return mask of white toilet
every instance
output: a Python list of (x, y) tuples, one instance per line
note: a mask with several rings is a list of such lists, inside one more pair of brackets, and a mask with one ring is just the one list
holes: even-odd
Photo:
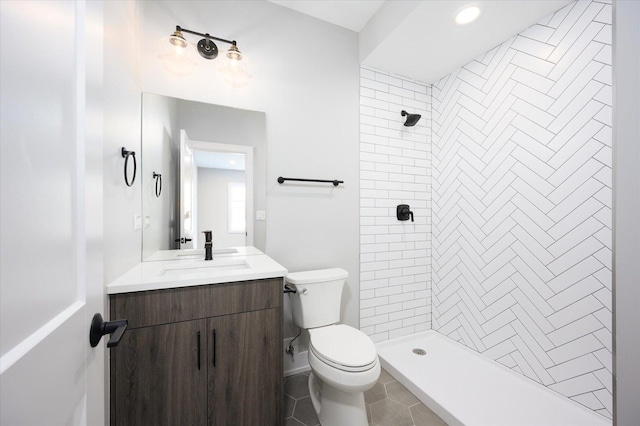
[(291, 273), (287, 275), (286, 280), (296, 291), (291, 297), (294, 324), (309, 331), (310, 339), (308, 358), (312, 372), (309, 378), (309, 390), (313, 405), (322, 426), (368, 426), (364, 397), (364, 392), (374, 386), (380, 375), (380, 365), (374, 344), (368, 336), (359, 330), (339, 323), (342, 292), (348, 273), (342, 269), (329, 269)]

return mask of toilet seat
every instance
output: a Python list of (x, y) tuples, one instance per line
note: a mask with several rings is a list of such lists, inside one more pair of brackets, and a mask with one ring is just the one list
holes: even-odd
[(309, 329), (310, 339), (310, 349), (319, 360), (337, 369), (348, 372), (359, 372), (368, 370), (374, 367), (378, 360), (374, 343), (366, 334), (352, 327), (342, 324), (338, 324), (313, 329)]

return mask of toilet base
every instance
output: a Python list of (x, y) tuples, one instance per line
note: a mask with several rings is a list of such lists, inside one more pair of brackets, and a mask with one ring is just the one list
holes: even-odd
[(322, 426), (368, 426), (368, 422), (363, 391), (359, 392), (349, 393), (341, 391), (323, 382), (312, 372), (309, 377), (308, 383), (311, 401)]

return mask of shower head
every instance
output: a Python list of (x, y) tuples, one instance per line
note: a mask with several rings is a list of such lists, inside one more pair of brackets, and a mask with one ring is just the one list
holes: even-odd
[(404, 126), (408, 127), (412, 127), (413, 126), (418, 122), (422, 115), (418, 114), (411, 114), (407, 112), (404, 110), (402, 110), (401, 113), (402, 116), (407, 116)]

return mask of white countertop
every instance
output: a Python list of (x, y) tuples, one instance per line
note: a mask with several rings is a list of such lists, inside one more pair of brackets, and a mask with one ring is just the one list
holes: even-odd
[(107, 286), (107, 294), (114, 294), (202, 285), (282, 277), (286, 276), (288, 271), (268, 256), (263, 254), (255, 255), (215, 256), (213, 260), (207, 261), (202, 259), (192, 260), (173, 260), (146, 262), (140, 263)]

